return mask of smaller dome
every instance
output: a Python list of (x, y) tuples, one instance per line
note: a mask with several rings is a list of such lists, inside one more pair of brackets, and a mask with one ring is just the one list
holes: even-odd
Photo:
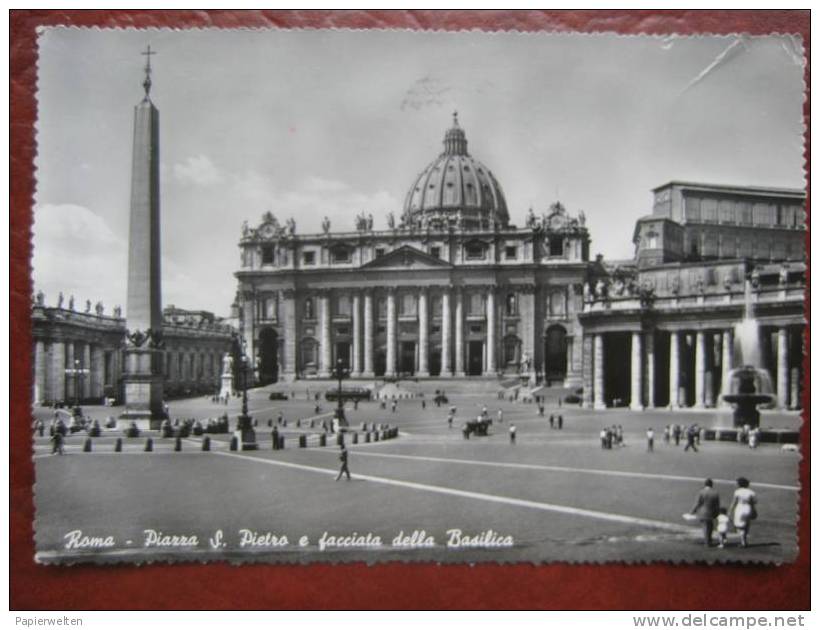
[(500, 185), (490, 170), (483, 163), (468, 155), (466, 133), (458, 124), (457, 112), (453, 114), (453, 127), (446, 131), (444, 139), (444, 151), (424, 169), (414, 182), (406, 197), (404, 208), (405, 223), (422, 227), (432, 224), (442, 226), (457, 224), (460, 218), (460, 227), (484, 229), (492, 224), (507, 225), (509, 220), (506, 202)]

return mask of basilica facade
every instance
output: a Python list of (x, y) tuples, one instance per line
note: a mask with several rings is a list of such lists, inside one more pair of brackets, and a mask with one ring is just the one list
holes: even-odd
[(583, 377), (583, 333), (578, 316), (583, 308), (583, 288), (598, 267), (589, 261), (589, 234), (583, 213), (574, 216), (559, 202), (538, 215), (531, 209), (524, 227), (511, 226), (503, 189), (491, 170), (468, 152), (466, 135), (455, 116), (439, 154), (411, 181), (400, 217), (388, 214), (386, 229), (374, 228), (373, 216), (363, 215), (351, 220), (350, 229), (332, 230), (327, 219), (320, 234), (299, 234), (292, 218), (281, 224), (270, 212), (256, 226), (244, 225), (240, 242), (241, 267), (238, 271), (237, 313), (246, 353), (255, 359), (257, 383), (329, 376), (336, 365), (344, 366), (354, 378), (434, 377), (439, 378), (533, 376), (551, 382), (580, 385)]
[(635, 409), (719, 406), (730, 385), (730, 370), (753, 359), (740, 355), (734, 329), (747, 318), (756, 321), (758, 355), (752, 360), (770, 375), (779, 408), (798, 407), (801, 401), (805, 286), (805, 194), (799, 190), (671, 182), (653, 190), (652, 211), (635, 223), (633, 260), (611, 262), (589, 256), (590, 236), (583, 213), (572, 214), (558, 201), (540, 214), (530, 210), (524, 227), (511, 226), (502, 187), (490, 169), (468, 153), (466, 135), (456, 118), (444, 136), (443, 150), (411, 181), (400, 216), (387, 215), (387, 229), (374, 229), (372, 215), (357, 216), (348, 230), (333, 230), (326, 218), (319, 234), (298, 234), (293, 218), (281, 223), (269, 212), (255, 226), (243, 225), (236, 311), (246, 353), (255, 360), (256, 383), (331, 376), (335, 365), (344, 366), (353, 378), (518, 378), (582, 391), (585, 404), (593, 409), (625, 405)]

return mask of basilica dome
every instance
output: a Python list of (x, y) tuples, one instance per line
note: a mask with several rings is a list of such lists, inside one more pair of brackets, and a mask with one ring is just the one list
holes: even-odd
[(444, 139), (444, 151), (417, 176), (406, 197), (403, 216), (405, 224), (420, 228), (431, 227), (444, 228), (450, 226), (468, 229), (486, 229), (496, 224), (503, 227), (508, 224), (509, 218), (505, 198), (500, 185), (490, 170), (468, 153), (466, 135), (458, 123), (457, 114), (453, 114), (453, 127), (446, 131)]

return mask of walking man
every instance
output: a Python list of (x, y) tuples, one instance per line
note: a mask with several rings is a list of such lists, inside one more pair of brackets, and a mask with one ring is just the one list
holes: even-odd
[(348, 466), (348, 451), (343, 443), (340, 447), (340, 453), (339, 458), (341, 463), (340, 470), (336, 479), (337, 482), (341, 478), (343, 474), (347, 474), (347, 480), (350, 481), (351, 477), (350, 472)]
[(453, 419), (453, 415), (452, 410), (448, 415), (447, 419), (448, 425), (448, 429), (451, 429), (452, 427)]
[(558, 429), (561, 430), (562, 430), (563, 426), (563, 417), (560, 413), (558, 416)]
[(497, 413), (498, 422), (501, 423), (503, 423), (503, 412), (500, 408)]
[(697, 496), (696, 502), (690, 513), (695, 514), (702, 523), (704, 528), (704, 542), (706, 546), (711, 546), (714, 521), (720, 510), (720, 498), (718, 493), (713, 487), (713, 479), (707, 478), (704, 483), (704, 487), (700, 491)]
[(688, 451), (691, 448), (694, 452), (698, 452), (695, 442), (697, 432), (694, 426), (689, 426), (686, 431), (686, 445), (684, 449), (684, 452)]
[(554, 429), (554, 416), (552, 413), (549, 418), (549, 422), (551, 430), (553, 427)]
[(516, 428), (514, 424), (511, 424), (509, 428), (510, 443), (515, 445), (516, 441)]
[(648, 452), (653, 452), (654, 448), (654, 431), (652, 427), (648, 428), (646, 433), (647, 441), (647, 448)]

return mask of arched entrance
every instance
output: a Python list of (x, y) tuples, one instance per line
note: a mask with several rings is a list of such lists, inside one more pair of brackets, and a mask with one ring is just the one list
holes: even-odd
[(278, 353), (279, 345), (277, 332), (272, 328), (265, 328), (260, 331), (259, 338), (259, 381), (261, 385), (276, 382), (278, 375)]
[(545, 358), (544, 375), (545, 380), (548, 384), (554, 381), (562, 381), (566, 378), (567, 366), (567, 333), (563, 326), (557, 325), (553, 325), (548, 328), (545, 335), (545, 347), (544, 354)]

